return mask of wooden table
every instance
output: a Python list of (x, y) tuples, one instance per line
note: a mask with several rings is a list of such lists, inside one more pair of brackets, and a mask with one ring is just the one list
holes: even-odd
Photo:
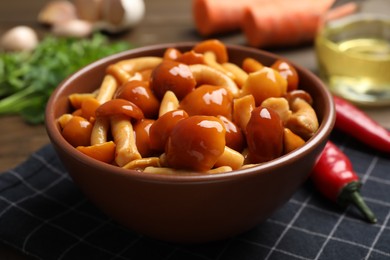
[[(143, 21), (134, 29), (120, 36), (120, 40), (126, 40), (137, 46), (141, 46), (166, 42), (189, 41), (198, 41), (203, 40), (196, 32), (193, 22), (191, 12), (191, 0), (145, 0), (146, 8), (146, 14)], [(25, 123), (17, 116), (4, 116), (0, 118), (0, 123), (2, 131), (0, 135), (0, 172), (3, 172), (14, 167), (23, 161), (33, 152), (49, 142), (44, 125), (31, 126)], [(13, 0), (11, 1), (1, 1), (0, 6), (0, 34), (11, 27), (19, 25), (28, 25), (36, 29), (40, 36), (48, 32), (48, 29), (38, 24), (37, 19), (37, 15), (39, 11), (48, 0), (35, 0), (31, 1), (21, 0)], [(276, 53), (285, 56), (294, 62), (316, 72), (316, 62), (312, 47), (309, 45), (291, 49), (284, 49), (270, 50)], [(388, 128), (390, 128), (390, 108), (378, 108), (366, 110), (372, 117)], [(5, 245), (0, 244), (0, 259), (30, 259), (30, 257), (24, 255)], [(239, 33), (235, 33), (217, 37), (224, 42), (245, 45), (246, 43), (244, 36)]]

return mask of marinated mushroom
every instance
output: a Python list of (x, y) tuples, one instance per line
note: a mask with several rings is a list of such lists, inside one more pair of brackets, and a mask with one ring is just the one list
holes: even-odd
[(223, 122), (226, 132), (225, 138), (226, 142), (226, 146), (239, 152), (240, 152), (244, 149), (245, 143), (245, 139), (242, 130), (232, 121), (225, 117), (219, 114), (218, 118)]
[(159, 117), (170, 111), (171, 111), (179, 109), (179, 101), (176, 96), (172, 91), (167, 91), (164, 95), (163, 100), (162, 98), (159, 110)]
[(222, 66), (225, 70), (230, 72), (230, 73), (234, 75), (233, 79), (239, 88), (243, 88), (242, 87), (247, 79), (248, 77), (248, 73), (242, 69), (242, 68), (235, 64), (230, 62), (225, 62), (227, 63), (223, 63)]
[(256, 107), (255, 100), (253, 96), (254, 95), (245, 95), (245, 96), (238, 98), (234, 99), (233, 102), (233, 120), (246, 134), (246, 126), (250, 119), (252, 111)]
[(287, 91), (292, 91), (297, 89), (299, 84), (299, 78), (298, 74), (296, 70), (289, 62), (282, 60), (276, 60), (270, 67), (278, 71), (282, 77), (284, 77), (287, 81)]
[(172, 60), (174, 61), (178, 59), (182, 54), (182, 52), (175, 48), (171, 47), (166, 49), (163, 55), (163, 59), (166, 60)]
[(177, 62), (180, 62), (188, 65), (201, 64), (205, 64), (204, 55), (196, 52), (192, 50), (185, 52), (176, 59)]
[(278, 113), (271, 109), (259, 106), (252, 111), (251, 116), (246, 128), (246, 137), (248, 148), (248, 155), (250, 163), (260, 163), (269, 161), (283, 155), (283, 135), (284, 127)]
[(225, 45), (220, 41), (216, 39), (211, 39), (200, 42), (193, 47), (193, 51), (197, 53), (201, 53), (203, 54), (207, 52), (211, 52), (215, 54), (216, 60), (217, 62), (222, 64), (223, 63), (228, 62), (228, 53)]
[(318, 129), (319, 125), (318, 119), (314, 109), (307, 101), (301, 98), (294, 98), (290, 103), (290, 107), (292, 111), (291, 115), (286, 123), (286, 127), (301, 137), (305, 140), (307, 140), (313, 136)]
[(116, 144), (112, 141), (108, 141), (108, 142), (87, 146), (80, 146), (76, 147), (76, 149), (90, 157), (103, 162), (107, 163), (111, 163), (114, 161), (115, 157), (115, 152)]
[(261, 106), (264, 107), (271, 109), (272, 109), (278, 113), (284, 125), (285, 124), (286, 124), (290, 117), (292, 113), (292, 111), (290, 110), (288, 101), (285, 98), (281, 97), (272, 97), (268, 98), (261, 103)]
[(196, 84), (193, 74), (188, 65), (179, 62), (168, 60), (164, 60), (153, 69), (150, 80), (150, 87), (158, 98), (161, 100), (163, 97), (166, 91), (170, 91), (174, 92), (178, 99), (181, 99), (189, 93), (195, 88)]
[(257, 71), (250, 73), (242, 88), (242, 94), (245, 95), (250, 94), (254, 96), (257, 107), (266, 99), (270, 97), (282, 97), (286, 93), (287, 89), (287, 80), (280, 75), (280, 73), (275, 70), (268, 67), (264, 67)]
[(225, 146), (223, 153), (218, 158), (214, 165), (214, 167), (226, 167), (226, 166), (234, 170), (240, 169), (243, 165), (244, 163), (244, 159), (245, 159), (243, 155), (235, 150), (227, 146)]
[(188, 117), (187, 111), (180, 110), (175, 110), (169, 111), (164, 114), (157, 119), (151, 126), (149, 132), (151, 148), (155, 150), (160, 152), (164, 151), (166, 143), (171, 132), (174, 126), (180, 121)]
[(231, 78), (231, 79), (235, 80), (235, 75), (228, 70), (223, 67), (217, 60), (217, 57), (215, 53), (211, 51), (207, 51), (203, 54), (204, 58), (204, 63), (209, 66), (215, 69), (220, 71)]
[(283, 145), (284, 149), (284, 153), (288, 153), (300, 147), (305, 144), (305, 141), (299, 136), (295, 134), (289, 129), (288, 128), (284, 128), (284, 135), (283, 139), (284, 141)]
[(189, 65), (190, 71), (191, 69), (192, 74), (196, 81), (196, 84), (199, 85), (206, 84), (225, 87), (232, 95), (234, 97), (238, 97), (240, 94), (240, 90), (234, 81), (229, 77), (222, 72), (206, 65), (200, 64), (197, 64), (193, 65)]
[(128, 163), (121, 168), (127, 169), (131, 169), (135, 170), (142, 171), (146, 172), (145, 169), (151, 167), (155, 168), (159, 168), (162, 166), (158, 157), (148, 157), (146, 158), (136, 159)]
[(223, 153), (225, 149), (225, 129), (222, 122), (218, 118), (211, 116), (192, 116), (179, 121), (173, 128), (169, 136), (165, 150), (166, 158), (168, 166), (173, 168), (191, 170), (203, 172), (211, 169), (219, 158)]
[(222, 115), (226, 117), (231, 118), (233, 96), (227, 89), (221, 86), (217, 86), (204, 84), (198, 87), (190, 93), (184, 97), (180, 103), (180, 108), (186, 111), (190, 116), (195, 115), (208, 115), (215, 116)]
[(140, 108), (146, 118), (155, 118), (158, 114), (160, 106), (160, 101), (156, 97), (150, 88), (147, 81), (132, 80), (125, 83), (118, 88), (115, 94), (115, 98), (125, 99), (132, 102)]
[(242, 68), (245, 72), (250, 73), (258, 71), (263, 68), (264, 68), (264, 65), (257, 60), (253, 58), (248, 57), (244, 59), (242, 63)]
[(156, 151), (151, 147), (150, 136), (150, 129), (153, 124), (156, 121), (152, 119), (148, 119), (144, 118), (145, 119), (138, 120), (133, 126), (135, 134), (136, 145), (139, 152), (143, 158), (152, 156), (156, 154)]
[(112, 64), (108, 66), (106, 70), (106, 73), (113, 76), (117, 81), (119, 85), (121, 85), (127, 82), (131, 79), (132, 75), (131, 75), (118, 65), (116, 64)]
[(161, 57), (145, 56), (147, 57), (142, 57), (127, 59), (119, 61), (115, 64), (128, 73), (132, 76), (137, 72), (155, 68), (158, 64), (160, 64), (163, 59)]
[(83, 146), (88, 146), (90, 142), (90, 138), (93, 126), (89, 121), (82, 117), (78, 116), (72, 116), (66, 123), (63, 128), (62, 130), (62, 134), (65, 139), (74, 147)]
[(77, 109), (81, 108), (81, 105), (82, 103), (85, 99), (94, 98), (97, 96), (93, 93), (75, 93), (68, 96), (68, 100), (70, 101), (72, 108)]
[(294, 101), (295, 98), (300, 98), (304, 100), (309, 104), (311, 105), (313, 104), (313, 100), (310, 94), (307, 92), (303, 90), (299, 89), (291, 91), (290, 91), (285, 94), (284, 96), (286, 99), (290, 104)]
[(132, 123), (130, 119), (133, 118), (137, 120), (144, 118), (144, 116), (140, 108), (131, 102), (123, 99), (113, 99), (101, 105), (96, 111), (96, 115), (98, 118), (103, 117), (108, 117), (110, 120), (110, 125), (113, 138), (116, 144), (115, 161), (118, 165), (118, 166), (122, 166), (133, 160), (142, 158), (137, 148)]
[(104, 78), (100, 87), (96, 98), (99, 102), (101, 104), (105, 103), (107, 101), (112, 99), (118, 86), (118, 83), (114, 76), (107, 74)]
[(81, 116), (90, 121), (94, 120), (96, 117), (96, 110), (100, 105), (99, 101), (96, 98), (92, 97), (87, 97), (89, 98), (85, 98), (81, 103), (81, 108), (80, 106), (81, 112)]

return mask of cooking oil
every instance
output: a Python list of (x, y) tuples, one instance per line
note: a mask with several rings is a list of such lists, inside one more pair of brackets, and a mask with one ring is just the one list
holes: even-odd
[(390, 105), (390, 17), (386, 16), (373, 16), (360, 14), (346, 17), (336, 21), (331, 21), (325, 25), (316, 38), (316, 52), (320, 76), (329, 87), (334, 94), (341, 96), (353, 102), (364, 105)]

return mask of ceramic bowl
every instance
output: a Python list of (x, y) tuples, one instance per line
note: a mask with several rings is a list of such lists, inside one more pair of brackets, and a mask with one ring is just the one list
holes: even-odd
[[(63, 138), (56, 120), (62, 114), (71, 111), (67, 96), (77, 92), (90, 92), (98, 88), (108, 65), (123, 59), (146, 56), (161, 56), (168, 47), (175, 47), (182, 51), (191, 49), (194, 43), (178, 43), (176, 44), (162, 44), (134, 49), (104, 58), (83, 68), (67, 78), (54, 91), (47, 105), (46, 116), (46, 127), (48, 135), (59, 157), (75, 183), (95, 205), (110, 217), (127, 228), (153, 238), (167, 241), (183, 243), (198, 243), (219, 240), (234, 236), (250, 229), (262, 222), (291, 198), (295, 191), (306, 181), (332, 130), (335, 118), (334, 106), (332, 96), (322, 82), (308, 70), (293, 63), (299, 74), (300, 80), (300, 88), (306, 90), (312, 95), (320, 126), (316, 134), (300, 148), (276, 159), (255, 167), (219, 174), (167, 175), (148, 174), (124, 169), (95, 160), (79, 152)], [(257, 59), (266, 65), (271, 65), (279, 56), (261, 50), (238, 46), (227, 45), (230, 62), (240, 64), (245, 57), (251, 57)]]

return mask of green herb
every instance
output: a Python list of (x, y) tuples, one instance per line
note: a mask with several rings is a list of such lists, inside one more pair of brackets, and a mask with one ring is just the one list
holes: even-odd
[(53, 91), (61, 81), (74, 72), (84, 66), (102, 57), (128, 49), (132, 46), (126, 42), (118, 42), (110, 43), (104, 35), (100, 34), (96, 34), (88, 39), (60, 38), (52, 36), (46, 36), (34, 51), (29, 53), (22, 52), (18, 53), (0, 53), (0, 115), (13, 114), (18, 114), (22, 116), (26, 122), (34, 124), (42, 123), (44, 120), (44, 112), (47, 101)]

